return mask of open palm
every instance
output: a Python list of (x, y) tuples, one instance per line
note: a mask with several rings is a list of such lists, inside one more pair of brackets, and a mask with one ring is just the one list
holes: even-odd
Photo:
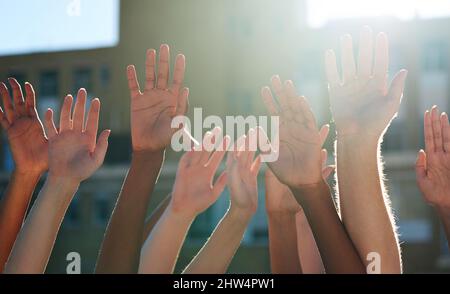
[(185, 59), (183, 55), (178, 55), (176, 59), (172, 85), (169, 86), (169, 64), (170, 60), (169, 47), (163, 44), (160, 49), (158, 72), (157, 77), (155, 72), (156, 62), (156, 51), (152, 49), (147, 51), (146, 70), (146, 83), (144, 91), (141, 93), (137, 79), (135, 67), (132, 65), (128, 66), (127, 73), (131, 98), (131, 130), (133, 150), (138, 151), (144, 150), (155, 151), (163, 149), (169, 144), (176, 129), (171, 128), (171, 122), (173, 117), (177, 115), (184, 115), (187, 109), (187, 101), (189, 92), (187, 88), (181, 89), (183, 83), (185, 67)]
[[(172, 195), (172, 201), (171, 206), (174, 211), (190, 217), (194, 217), (205, 210), (217, 200), (224, 188), (227, 180), (226, 173), (222, 173), (213, 184), (214, 176), (226, 152), (229, 138), (227, 135), (222, 141), (222, 148), (213, 152), (206, 149), (204, 144), (202, 150), (192, 150), (185, 153), (180, 160), (174, 185)], [(204, 142), (211, 140), (212, 133), (208, 132), (204, 138)]]
[(359, 51), (358, 70), (356, 67), (353, 52), (352, 39), (350, 35), (346, 35), (341, 39), (342, 80), (338, 73), (335, 53), (331, 50), (327, 50), (325, 59), (326, 70), (329, 86), (330, 101), (334, 119), (336, 123), (338, 134), (372, 133), (380, 136), (395, 116), (399, 108), (403, 92), (404, 84), (407, 74), (407, 70), (401, 70), (394, 78), (390, 87), (388, 87), (388, 42), (386, 34), (380, 33), (376, 38), (374, 63), (373, 59), (373, 48), (372, 33), (370, 28), (366, 27), (362, 30)]
[(418, 186), (422, 192), (424, 197), (427, 202), (438, 207), (443, 208), (450, 209), (450, 129), (448, 117), (445, 113), (439, 115), (438, 107), (433, 107), (432, 112), (426, 111), (424, 119), (425, 145), (425, 151), (421, 150), (418, 155), (416, 166), (416, 174)]
[(313, 184), (320, 182), (321, 178), (321, 147), (325, 141), (321, 133), (326, 131), (324, 130), (318, 131), (314, 116), (305, 98), (297, 95), (294, 85), (291, 81), (286, 81), (284, 87), (277, 75), (272, 80), (272, 86), (278, 98), (280, 108), (277, 107), (270, 90), (268, 87), (263, 88), (262, 95), (267, 108), (271, 115), (280, 115), (279, 150), (274, 150), (280, 154), (277, 161), (269, 163), (269, 166), (280, 181), (289, 186), (293, 186)]
[(5, 83), (1, 83), (0, 90), (2, 96), (4, 111), (0, 108), (0, 118), (1, 124), (6, 132), (15, 164), (15, 168), (20, 172), (31, 172), (42, 173), (46, 171), (48, 167), (48, 144), (41, 121), (35, 107), (35, 93), (31, 84), (27, 83), (25, 85), (26, 96), (24, 101), (21, 87), (15, 79), (11, 78), (9, 81), (13, 91), (13, 102), (12, 102)]
[(110, 131), (108, 130), (102, 131), (96, 143), (100, 106), (100, 102), (97, 98), (92, 101), (86, 123), (84, 117), (85, 117), (86, 91), (82, 88), (78, 94), (72, 117), (71, 112), (73, 98), (69, 95), (65, 99), (61, 110), (59, 131), (56, 128), (53, 119), (53, 112), (49, 109), (46, 114), (45, 122), (49, 140), (49, 176), (70, 178), (77, 182), (81, 182), (91, 176), (102, 164), (106, 153)]
[[(255, 145), (256, 147), (257, 138), (255, 129), (250, 129), (247, 136), (243, 136), (237, 140), (236, 149), (228, 151), (226, 167), (227, 177), (228, 178), (227, 185), (230, 191), (231, 206), (245, 210), (254, 213), (256, 212), (258, 201), (257, 176), (261, 165), (261, 157), (259, 156), (254, 160), (255, 150), (250, 150), (250, 146)], [(241, 144), (237, 143), (240, 141), (244, 142)], [(255, 143), (250, 144), (250, 140)]]

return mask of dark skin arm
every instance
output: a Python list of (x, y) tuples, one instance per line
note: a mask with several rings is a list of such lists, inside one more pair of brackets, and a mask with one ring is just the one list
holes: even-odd
[(145, 90), (141, 92), (137, 79), (135, 67), (131, 65), (127, 69), (127, 74), (131, 99), (131, 130), (133, 154), (131, 166), (126, 178), (107, 228), (102, 246), (97, 262), (96, 273), (137, 273), (143, 237), (145, 217), (149, 202), (163, 162), (165, 148), (170, 144), (172, 135), (177, 130), (170, 127), (172, 118), (178, 115), (183, 115), (187, 109), (188, 88), (181, 88), (184, 79), (185, 59), (183, 55), (178, 55), (176, 59), (173, 77), (173, 81), (169, 86), (169, 68), (170, 58), (168, 45), (162, 45), (160, 49), (158, 72), (155, 72), (156, 64), (156, 50), (147, 50), (146, 71), (146, 81)]
[[(351, 240), (347, 234), (340, 220), (333, 202), (331, 192), (322, 177), (321, 150), (322, 143), (314, 116), (305, 98), (298, 96), (292, 82), (287, 80), (283, 86), (278, 76), (274, 76), (272, 80), (272, 86), (278, 98), (280, 107), (278, 108), (268, 87), (263, 88), (262, 95), (265, 103), (271, 115), (280, 115), (279, 146), (274, 146), (273, 151), (279, 154), (278, 160), (268, 164), (270, 168), (280, 182), (288, 186), (299, 204), (303, 209), (310, 225), (320, 252), (325, 269), (327, 273), (364, 273), (365, 269)], [(260, 133), (264, 132), (260, 127)]]
[(13, 156), (15, 167), (7, 187), (0, 204), (0, 272), (3, 271), (4, 266), (9, 256), (14, 243), (23, 223), (27, 209), (36, 186), (41, 176), (48, 169), (48, 146), (47, 139), (35, 107), (35, 94), (32, 86), (28, 83), (25, 84), (26, 95), (24, 100), (21, 87), (16, 80), (11, 78), (9, 82), (13, 90), (13, 99), (11, 99), (5, 84), (1, 83), (0, 90), (3, 102), (3, 109), (0, 108), (0, 121), (3, 129), (6, 133)]

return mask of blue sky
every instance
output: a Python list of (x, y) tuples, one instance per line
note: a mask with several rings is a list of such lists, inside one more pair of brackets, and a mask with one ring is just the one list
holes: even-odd
[(0, 56), (39, 52), (57, 51), (116, 46), (119, 39), (119, 18), (120, 0), (18, 0), (10, 1), (0, 0), (0, 9), (2, 13), (0, 24), (4, 41), (0, 42)]

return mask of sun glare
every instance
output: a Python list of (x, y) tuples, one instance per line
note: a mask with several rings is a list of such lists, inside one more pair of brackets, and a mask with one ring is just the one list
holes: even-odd
[(410, 20), (416, 18), (429, 18), (446, 17), (450, 16), (450, 0), (338, 0), (307, 0), (307, 22), (310, 27), (320, 27), (325, 25), (330, 21), (342, 19), (357, 18), (392, 17), (402, 20)]

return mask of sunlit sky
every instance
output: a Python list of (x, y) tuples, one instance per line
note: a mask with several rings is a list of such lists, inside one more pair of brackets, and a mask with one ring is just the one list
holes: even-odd
[(401, 20), (410, 20), (416, 18), (427, 18), (450, 17), (450, 0), (307, 0), (307, 22), (310, 27), (321, 27), (330, 21), (349, 18), (358, 18), (371, 17), (388, 16), (395, 17)]
[(2, 14), (0, 18), (0, 27), (2, 27), (2, 42), (0, 42), (0, 56), (5, 55), (40, 52), (84, 49), (113, 46), (117, 45), (119, 38), (119, 0), (15, 0), (13, 1), (0, 1), (0, 10)]

